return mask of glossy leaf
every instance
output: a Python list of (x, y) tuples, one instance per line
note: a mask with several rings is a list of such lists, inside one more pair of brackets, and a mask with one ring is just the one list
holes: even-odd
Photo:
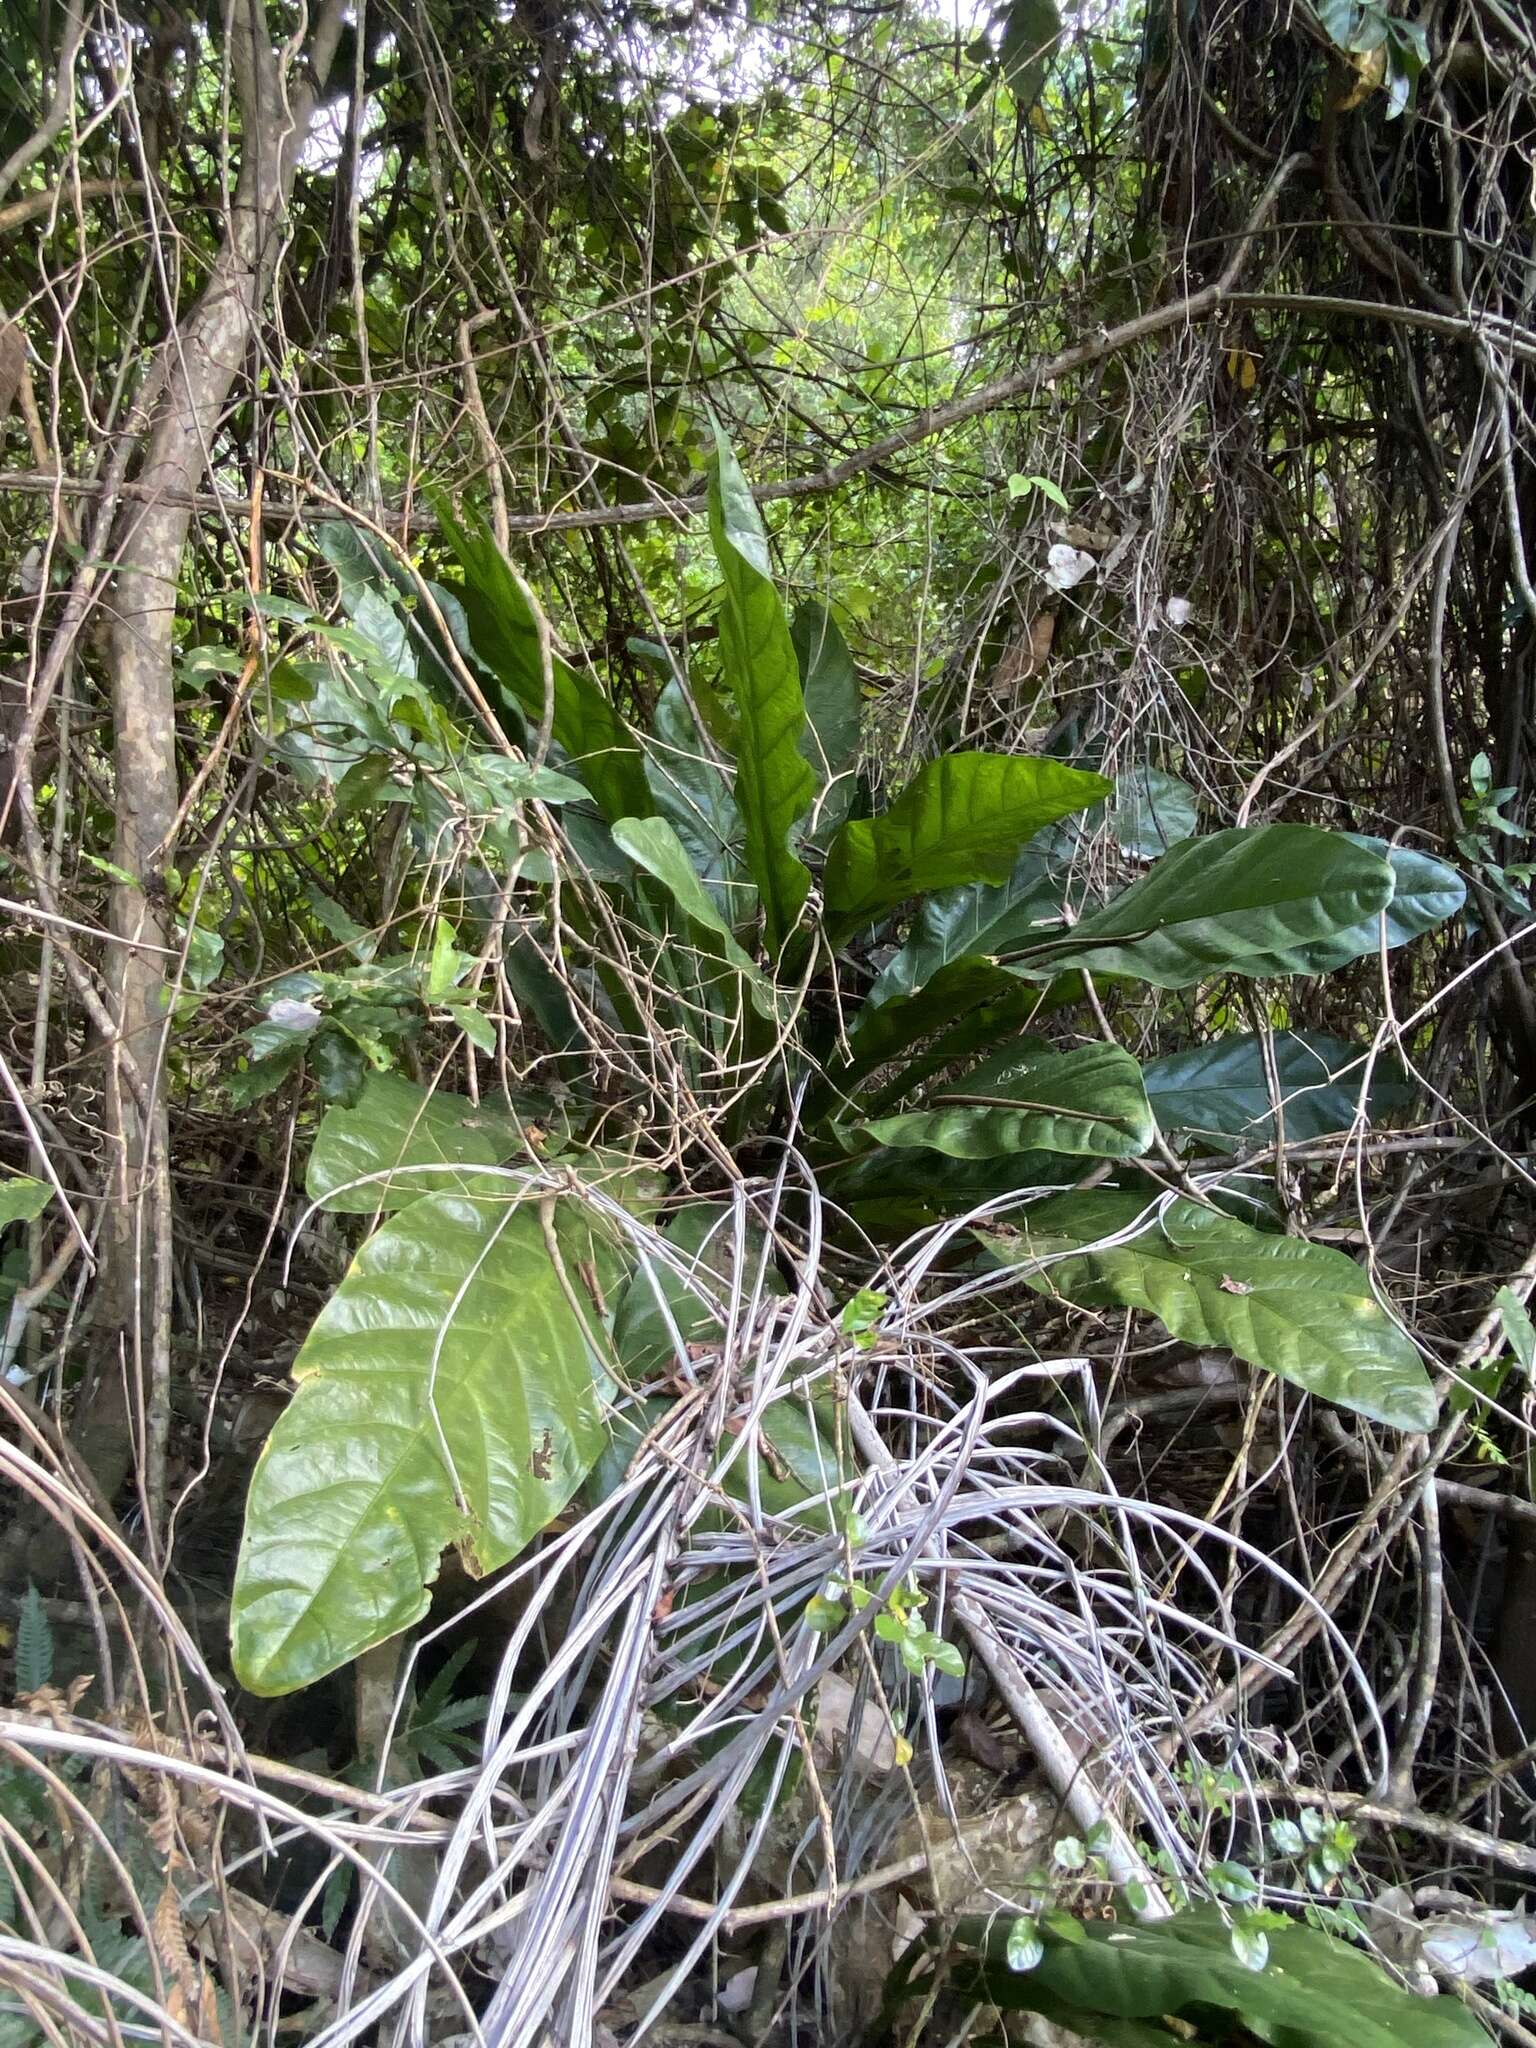
[(962, 1932), (986, 1953), (973, 1965), (957, 1957), (952, 1982), (960, 1995), (984, 1999), (1006, 2010), (1040, 2012), (1061, 2027), (1123, 2047), (1178, 2038), (1235, 2039), (1238, 2033), (1279, 2048), (1487, 2048), (1488, 2036), (1457, 1998), (1447, 1994), (1422, 1997), (1404, 1988), (1368, 1955), (1334, 1937), (1276, 1914), (1262, 1919), (1269, 1951), (1267, 1966), (1255, 1971), (1234, 1953), (1228, 1917), (1213, 1907), (1199, 1907), (1147, 1925), (1085, 1920), (1070, 1941), (1044, 1921), (1043, 1953), (1026, 1974), (1011, 1965), (1009, 1924), (962, 1923)]
[(882, 970), (868, 994), (867, 1007), (912, 996), (944, 966), (968, 956), (992, 956), (1024, 947), (1042, 937), (1041, 927), (1054, 926), (1060, 919), (1066, 884), (1064, 872), (1050, 865), (1033, 845), (1019, 855), (1008, 878), (996, 885), (975, 883), (929, 895), (919, 904), (906, 942)]
[[(1394, 875), (1394, 890), (1384, 915), (1385, 939), (1389, 951), (1410, 942), (1455, 915), (1465, 903), (1466, 887), (1460, 875), (1445, 863), (1423, 853), (1363, 835), (1340, 834), (1345, 839), (1385, 860)], [(1357, 958), (1377, 954), (1383, 939), (1383, 917), (1375, 914), (1331, 936), (1289, 950), (1285, 964), (1259, 970), (1265, 974), (1327, 973)]]
[(311, 1200), (334, 1212), (365, 1215), (393, 1211), (425, 1194), (468, 1193), (505, 1197), (506, 1178), (469, 1171), (462, 1175), (445, 1173), (442, 1166), (493, 1167), (527, 1149), (526, 1129), (513, 1117), (446, 1090), (429, 1090), (396, 1074), (369, 1073), (354, 1107), (332, 1104), (322, 1117), (309, 1160), (305, 1188)]
[(854, 768), (858, 761), (862, 716), (861, 698), (853, 660), (840, 630), (825, 604), (812, 599), (797, 607), (790, 632), (799, 665), (807, 724), (801, 747), (816, 774), (820, 795), (816, 810), (816, 838), (823, 841), (846, 817), (855, 792)]
[(1070, 965), (1101, 973), (1135, 977), (1159, 987), (1183, 988), (1215, 974), (1264, 975), (1314, 971), (1304, 963), (1309, 950), (1374, 918), (1391, 899), (1395, 878), (1386, 860), (1345, 836), (1298, 824), (1232, 829), (1182, 842), (1160, 860), (1143, 878), (1075, 926), (1070, 935), (1028, 952), (1016, 964), (1019, 972), (1042, 978)]
[(864, 1128), (874, 1141), (892, 1147), (923, 1147), (961, 1160), (1006, 1157), (1030, 1149), (1075, 1156), (1119, 1158), (1140, 1154), (1151, 1144), (1155, 1129), (1137, 1061), (1118, 1047), (1096, 1044), (1061, 1053), (1036, 1047), (999, 1056), (968, 1076), (933, 1094), (926, 1109), (870, 1122)]
[(537, 1207), (435, 1194), (414, 1202), (370, 1239), (310, 1331), (292, 1370), (297, 1390), (261, 1454), (251, 1485), (230, 1613), (234, 1667), (243, 1686), (270, 1696), (305, 1686), (422, 1617), (443, 1548), (456, 1544), (476, 1575), (512, 1559), (571, 1497), (605, 1443), (592, 1334), (599, 1328), (596, 1305), (578, 1315), (584, 1261), (592, 1261), (599, 1287), (611, 1288), (622, 1270), (616, 1255), (575, 1218), (562, 1221), (565, 1281), (551, 1260)]
[[(1147, 1093), (1163, 1129), (1263, 1144), (1274, 1137), (1274, 1116), (1262, 1041), (1255, 1034), (1232, 1034), (1153, 1061), (1144, 1069)], [(1272, 1048), (1287, 1141), (1302, 1141), (1349, 1129), (1355, 1119), (1366, 1074), (1366, 1050), (1320, 1033), (1275, 1032)], [(1412, 1094), (1392, 1060), (1377, 1057), (1365, 1109), (1371, 1122), (1412, 1100)]]
[(925, 764), (890, 807), (880, 817), (847, 822), (829, 849), (824, 885), (829, 914), (846, 932), (871, 922), (913, 895), (979, 882), (997, 885), (1007, 881), (1021, 848), (1049, 823), (1098, 802), (1112, 786), (1102, 778), (1042, 756), (971, 753), (951, 754)]
[[(978, 1232), (987, 1249), (1009, 1266), (1043, 1258), (1049, 1263), (1021, 1275), (1036, 1290), (1084, 1308), (1132, 1307), (1151, 1311), (1181, 1342), (1224, 1349), (1321, 1397), (1393, 1427), (1420, 1432), (1433, 1426), (1437, 1410), (1432, 1385), (1416, 1349), (1378, 1302), (1363, 1271), (1342, 1252), (1285, 1235), (1271, 1235), (1181, 1197), (1155, 1217), (1139, 1191), (1094, 1190), (1051, 1198), (1021, 1213), (1019, 1233)], [(1101, 1244), (1124, 1234), (1126, 1243)]]
[(711, 947), (745, 982), (753, 1004), (763, 1016), (773, 1018), (778, 1007), (775, 989), (735, 938), (692, 866), (684, 848), (670, 824), (661, 818), (619, 820), (613, 827), (613, 839), (620, 849), (663, 885), (686, 918), (706, 937)]
[[(459, 522), (444, 503), (437, 506), (440, 527), (466, 577), (461, 596), (475, 652), (536, 730), (545, 716), (545, 682), (537, 614), (526, 585), (515, 575), (487, 529)], [(554, 739), (607, 817), (645, 816), (653, 809), (639, 744), (599, 684), (555, 654), (552, 661)]]
[(798, 663), (772, 569), (764, 529), (748, 485), (726, 440), (716, 429), (717, 462), (709, 493), (710, 532), (723, 579), (720, 638), (724, 678), (734, 695), (738, 716), (735, 798), (743, 822), (747, 863), (760, 892), (767, 946), (776, 953), (797, 921), (810, 887), (810, 873), (791, 848), (791, 837), (815, 798), (816, 776), (801, 751), (807, 720)]

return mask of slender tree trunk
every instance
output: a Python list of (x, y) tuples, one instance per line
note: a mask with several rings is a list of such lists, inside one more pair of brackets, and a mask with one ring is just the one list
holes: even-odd
[[(313, 84), (289, 90), (300, 69), (273, 50), (261, 0), (232, 0), (227, 44), (235, 104), (240, 114), (240, 167), (224, 240), (203, 293), (162, 344), (159, 383), (164, 393), (150, 422), (141, 483), (144, 489), (119, 528), (111, 647), (117, 807), (116, 864), (123, 877), (112, 889), (109, 977), (118, 1037), (110, 1052), (107, 1109), (113, 1164), (102, 1247), (103, 1374), (78, 1428), (80, 1446), (110, 1496), (138, 1453), (148, 1529), (157, 1529), (164, 1495), (165, 1436), (168, 1423), (172, 1226), (163, 1067), (171, 990), (166, 950), (174, 941), (163, 876), (173, 854), (180, 794), (175, 752), (174, 629), (180, 572), (191, 516), (188, 500), (206, 472), (227, 402), (247, 359), (271, 281), (293, 176), (317, 97)], [(343, 24), (342, 0), (326, 0), (303, 56), (309, 80), (324, 80)], [(148, 1106), (137, 1104), (125, 1078), (125, 1061), (140, 1075)]]

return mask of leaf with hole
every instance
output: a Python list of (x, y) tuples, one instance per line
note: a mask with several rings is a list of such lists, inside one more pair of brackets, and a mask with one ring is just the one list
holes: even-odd
[(611, 1292), (625, 1265), (619, 1254), (564, 1202), (558, 1220), (561, 1264), (552, 1260), (540, 1208), (438, 1194), (414, 1201), (367, 1242), (311, 1329), (292, 1368), (297, 1390), (262, 1451), (252, 1480), (230, 1607), (235, 1675), (248, 1690), (271, 1697), (306, 1685), (422, 1618), (442, 1550), (455, 1544), (473, 1573), (482, 1576), (513, 1558), (564, 1507), (603, 1448), (605, 1430), (596, 1380), (600, 1321), (581, 1274), (588, 1263), (601, 1290)]
[(1220, 1348), (1331, 1402), (1393, 1427), (1417, 1432), (1432, 1428), (1438, 1410), (1432, 1384), (1415, 1347), (1378, 1302), (1363, 1271), (1342, 1252), (1292, 1237), (1262, 1233), (1242, 1221), (1179, 1197), (1154, 1216), (1139, 1191), (1090, 1190), (1050, 1198), (1021, 1213), (1017, 1232), (978, 1231), (982, 1243), (1003, 1265), (1025, 1267), (1021, 1275), (1034, 1290), (1086, 1309), (1129, 1307), (1150, 1311), (1184, 1344)]

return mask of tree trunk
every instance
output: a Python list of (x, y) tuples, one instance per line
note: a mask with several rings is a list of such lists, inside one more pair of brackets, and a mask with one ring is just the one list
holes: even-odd
[[(111, 650), (117, 805), (116, 864), (123, 876), (112, 891), (109, 979), (118, 1034), (109, 1056), (107, 1115), (113, 1167), (103, 1232), (101, 1290), (102, 1370), (93, 1398), (82, 1404), (77, 1441), (110, 1498), (123, 1481), (137, 1446), (151, 1546), (163, 1503), (168, 1396), (172, 1225), (163, 1065), (172, 985), (165, 948), (175, 942), (163, 876), (173, 854), (180, 794), (175, 754), (173, 640), (179, 578), (191, 514), (189, 500), (209, 465), (225, 407), (251, 346), (271, 280), (293, 175), (317, 96), (313, 85), (289, 93), (291, 49), (280, 60), (270, 41), (260, 0), (235, 0), (229, 19), (228, 61), (241, 121), (241, 162), (222, 247), (200, 298), (162, 343), (163, 396), (150, 423), (139, 498), (119, 528)], [(327, 77), (343, 22), (342, 0), (326, 0), (305, 53), (310, 80)], [(141, 1111), (125, 1078), (125, 1061), (141, 1076), (149, 1107)]]

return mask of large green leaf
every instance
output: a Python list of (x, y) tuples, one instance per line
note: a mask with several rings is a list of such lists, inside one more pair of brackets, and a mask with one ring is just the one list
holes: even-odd
[[(545, 716), (545, 684), (538, 619), (525, 584), (513, 573), (487, 528), (460, 523), (444, 503), (437, 506), (440, 527), (466, 577), (461, 596), (475, 652), (536, 729)], [(598, 683), (553, 655), (553, 737), (608, 818), (648, 815), (653, 808), (638, 742)]]
[[(1218, 1347), (1332, 1402), (1394, 1427), (1422, 1432), (1433, 1425), (1437, 1410), (1433, 1389), (1416, 1349), (1375, 1298), (1366, 1275), (1343, 1252), (1284, 1235), (1270, 1235), (1188, 1199), (1176, 1199), (1157, 1218), (1147, 1218), (1147, 1199), (1138, 1191), (1091, 1190), (1048, 1199), (1022, 1213), (1017, 1233), (978, 1232), (990, 1252), (1009, 1266), (1045, 1258), (1046, 1265), (1021, 1275), (1036, 1290), (1088, 1309), (1124, 1306), (1150, 1310), (1181, 1342)], [(1106, 1245), (1102, 1241), (1122, 1236), (1129, 1241)]]
[(515, 1117), (446, 1090), (429, 1090), (396, 1074), (369, 1073), (354, 1108), (333, 1104), (323, 1115), (307, 1165), (306, 1190), (311, 1199), (330, 1211), (364, 1215), (395, 1210), (427, 1193), (506, 1195), (507, 1182), (489, 1174), (445, 1174), (443, 1166), (493, 1167), (527, 1149), (526, 1127)]
[(1453, 868), (1429, 855), (1363, 835), (1340, 834), (1345, 839), (1385, 860), (1394, 875), (1394, 891), (1385, 911), (1311, 943), (1291, 947), (1281, 963), (1249, 970), (1264, 974), (1322, 974), (1379, 951), (1383, 936), (1389, 950), (1406, 944), (1459, 912), (1465, 900), (1465, 883)]
[(1049, 863), (1033, 845), (1019, 855), (1007, 879), (996, 885), (975, 883), (929, 895), (918, 906), (906, 942), (881, 971), (867, 996), (866, 1009), (913, 995), (943, 967), (966, 956), (993, 956), (1025, 946), (1040, 936), (1038, 927), (1059, 924), (1066, 885), (1065, 872)]
[(816, 839), (822, 843), (846, 817), (856, 789), (852, 771), (858, 760), (862, 713), (860, 692), (852, 657), (841, 632), (824, 603), (810, 599), (798, 606), (790, 629), (801, 676), (807, 724), (801, 747), (816, 773), (820, 797), (816, 813)]
[(975, 1072), (933, 1094), (926, 1109), (872, 1121), (864, 1127), (870, 1137), (884, 1146), (926, 1148), (954, 1158), (977, 1159), (1011, 1156), (1030, 1149), (1077, 1156), (1116, 1158), (1138, 1155), (1151, 1144), (1156, 1129), (1136, 1060), (1117, 1046), (1097, 1044), (1057, 1053), (1034, 1041), (1000, 1055)]
[[(1258, 1143), (1274, 1137), (1274, 1115), (1263, 1044), (1256, 1034), (1232, 1034), (1151, 1062), (1144, 1071), (1147, 1094), (1163, 1128)], [(1306, 1140), (1350, 1128), (1358, 1111), (1367, 1055), (1361, 1048), (1319, 1033), (1273, 1033), (1271, 1046), (1287, 1141)], [(1365, 1111), (1371, 1121), (1413, 1099), (1393, 1062), (1378, 1058), (1372, 1070)]]
[(1053, 976), (1066, 966), (1139, 978), (1162, 988), (1182, 988), (1221, 972), (1250, 976), (1315, 971), (1304, 963), (1308, 946), (1334, 938), (1378, 914), (1393, 896), (1394, 872), (1383, 858), (1343, 835), (1296, 824), (1230, 829), (1179, 843), (1142, 878), (1100, 910), (1084, 918), (1064, 937), (1029, 950), (1016, 963), (1017, 971), (1037, 977)]
[(1010, 1922), (1002, 1917), (989, 1928), (962, 1922), (962, 1933), (986, 1951), (984, 1961), (954, 1963), (953, 1989), (1009, 2010), (1033, 2011), (1113, 2048), (1151, 2042), (1197, 2041), (1236, 2039), (1233, 2029), (1278, 2048), (1486, 2048), (1488, 2035), (1453, 1995), (1421, 1997), (1401, 1987), (1368, 1955), (1325, 1933), (1294, 1922), (1267, 1928), (1267, 1966), (1252, 1970), (1234, 1953), (1230, 1927), (1218, 1909), (1201, 1907), (1141, 1926), (1090, 1920), (1077, 1925), (1072, 1940), (1047, 1925), (1042, 1959), (1028, 1972), (1009, 1969), (1005, 1951)]
[(1045, 757), (974, 752), (946, 755), (924, 765), (887, 811), (877, 818), (847, 822), (831, 846), (823, 882), (829, 914), (845, 932), (869, 923), (913, 895), (978, 882), (1000, 885), (1008, 879), (1021, 848), (1046, 826), (1103, 798), (1112, 787), (1105, 779)]
[(573, 1217), (561, 1220), (565, 1280), (550, 1257), (538, 1207), (437, 1195), (415, 1201), (369, 1240), (306, 1338), (292, 1371), (298, 1389), (260, 1456), (251, 1485), (230, 1613), (234, 1667), (243, 1686), (273, 1696), (307, 1684), (421, 1618), (443, 1548), (454, 1543), (481, 1575), (510, 1560), (566, 1504), (605, 1441), (592, 1336), (600, 1327), (596, 1306), (577, 1312), (589, 1260), (600, 1288), (610, 1290), (623, 1270), (616, 1254)]
[(711, 951), (729, 965), (745, 984), (753, 1004), (764, 1017), (772, 1019), (777, 1013), (776, 990), (735, 938), (688, 859), (688, 855), (672, 826), (663, 818), (616, 820), (611, 833), (618, 847), (664, 887)]
[(26, 1176), (11, 1175), (0, 1179), (0, 1229), (16, 1221), (31, 1221), (40, 1216), (53, 1197), (53, 1189), (46, 1181)]
[(717, 428), (717, 461), (709, 493), (710, 532), (723, 579), (720, 637), (724, 678), (734, 696), (738, 717), (735, 795), (744, 828), (747, 863), (760, 890), (768, 948), (776, 953), (797, 921), (810, 887), (810, 873), (791, 848), (791, 836), (814, 799), (817, 778), (801, 750), (807, 720), (798, 662), (772, 570), (765, 532), (749, 488), (730, 447)]
[[(698, 874), (708, 884), (719, 885), (733, 878), (737, 866), (735, 851), (741, 836), (741, 821), (725, 774), (708, 755), (692, 714), (675, 679), (662, 688), (652, 718), (652, 739), (647, 748), (647, 774), (658, 810), (672, 824)], [(751, 906), (743, 902), (742, 915), (749, 913)]]

